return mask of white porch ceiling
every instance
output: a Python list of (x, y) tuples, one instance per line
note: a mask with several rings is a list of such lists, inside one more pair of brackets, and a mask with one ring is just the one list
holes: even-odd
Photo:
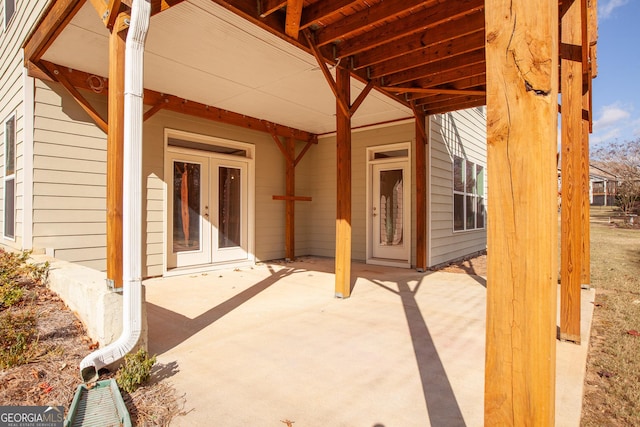
[[(145, 61), (145, 88), (318, 134), (335, 131), (335, 98), (314, 57), (208, 0), (188, 0), (157, 15), (152, 18), (146, 46)], [(88, 1), (47, 51), (43, 59), (54, 63), (100, 76), (108, 76), (108, 45), (109, 33)], [(352, 118), (352, 126), (356, 127), (411, 117), (412, 111), (383, 94), (372, 91)], [(352, 101), (363, 90), (364, 84), (352, 78)]]

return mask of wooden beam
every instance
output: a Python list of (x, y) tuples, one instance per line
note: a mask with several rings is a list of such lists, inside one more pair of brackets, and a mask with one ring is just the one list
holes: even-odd
[(297, 165), (302, 159), (306, 153), (311, 147), (312, 145), (317, 144), (317, 139), (314, 141), (308, 141), (305, 146), (298, 155), (295, 160), (294, 164), (297, 166)]
[(286, 150), (287, 154), (285, 164), (285, 183), (287, 199), (285, 205), (285, 256), (287, 260), (295, 260), (295, 201), (290, 198), (295, 197), (295, 166), (294, 162), (295, 154), (295, 140), (292, 138), (286, 138)]
[(350, 116), (353, 116), (372, 89), (373, 89), (374, 85), (374, 81), (372, 80), (371, 82), (370, 80), (362, 91), (358, 96), (354, 102), (349, 108), (350, 114)]
[(73, 85), (66, 77), (59, 67), (46, 66), (45, 67), (49, 74), (53, 78), (62, 85), (94, 122), (103, 132), (108, 133), (108, 126), (106, 122), (89, 102)]
[(123, 169), (124, 143), (124, 93), (125, 83), (124, 79), (126, 32), (120, 30), (128, 28), (124, 21), (130, 18), (128, 14), (122, 13), (116, 17), (109, 39), (109, 80), (111, 84), (108, 95), (108, 105), (109, 127), (107, 137), (107, 221), (106, 228), (107, 240), (106, 244), (107, 258), (107, 279), (111, 281), (115, 288), (121, 288), (123, 281)]
[[(590, 209), (589, 186), (589, 136), (591, 123), (588, 115), (587, 119), (582, 120), (582, 145), (581, 176), (583, 200), (581, 217), (582, 227), (581, 237), (582, 241), (582, 259), (581, 264), (582, 268), (581, 281), (582, 284), (591, 284), (590, 265)], [(590, 102), (591, 96), (590, 85), (587, 85), (587, 89), (582, 96), (582, 108), (591, 111)], [(592, 78), (589, 73), (588, 79)]]
[[(402, 1), (380, 2), (368, 7), (364, 7), (361, 11), (344, 17), (340, 21), (339, 25), (330, 25), (316, 31), (316, 41), (318, 46), (323, 46), (349, 35), (360, 30), (364, 27), (382, 23), (390, 18), (407, 12), (424, 4), (425, 0), (404, 0)], [(450, 4), (445, 7), (452, 7)], [(482, 0), (473, 0), (477, 2)], [(442, 4), (443, 8), (446, 6)]]
[(288, 2), (285, 0), (258, 0), (259, 14), (260, 18), (264, 18), (271, 14), (276, 12), (286, 6)]
[(322, 72), (338, 103), (339, 107), (345, 115), (350, 115), (350, 99), (343, 100), (339, 94), (336, 82), (330, 72), (323, 57), (318, 48), (312, 39), (310, 34), (308, 31), (304, 31), (303, 33)]
[[(582, 104), (582, 68), (581, 57), (574, 55), (566, 49), (562, 49), (561, 67), (562, 105), (561, 127), (562, 131), (561, 144), (562, 201), (561, 206), (561, 299), (560, 322), (560, 339), (580, 343), (580, 318), (583, 246), (582, 239), (583, 206), (584, 200), (582, 174), (583, 169)], [(581, 1), (575, 0), (568, 8), (561, 20), (561, 46), (580, 46), (582, 42)]]
[(478, 90), (458, 89), (436, 88), (427, 88), (405, 87), (385, 87), (381, 89), (383, 89), (397, 94), (405, 93), (422, 94), (440, 94), (463, 95), (467, 95), (486, 96), (486, 90)]
[(168, 99), (164, 98), (159, 101), (145, 112), (143, 116), (143, 121), (146, 121), (156, 114), (158, 112), (163, 109), (164, 109), (166, 103), (170, 102), (169, 101)]
[(484, 46), (480, 49), (468, 53), (463, 56), (455, 56), (427, 63), (421, 66), (413, 68), (396, 73), (385, 75), (384, 80), (386, 86), (397, 86), (408, 82), (417, 81), (421, 87), (438, 85), (474, 75), (486, 73), (485, 57)]
[(24, 45), (24, 57), (25, 65), (29, 62), (38, 63), (48, 48), (71, 20), (84, 4), (86, 0), (59, 0), (54, 2), (49, 2), (49, 5), (36, 25), (34, 30), (28, 37)]
[(413, 51), (422, 49), (429, 45), (440, 43), (484, 29), (483, 0), (472, 0), (473, 6), (466, 2), (450, 2), (446, 4), (438, 3), (397, 20), (372, 28), (364, 33), (350, 38), (348, 43), (339, 43), (336, 47), (336, 58), (342, 58), (357, 55), (356, 62), (359, 68), (407, 54)]
[(336, 97), (336, 118), (337, 130), (336, 134), (337, 154), (337, 160), (336, 227), (335, 283), (335, 295), (339, 298), (349, 298), (351, 290), (351, 241), (352, 237), (351, 226), (351, 117), (340, 107), (346, 100), (350, 99), (350, 73), (346, 68), (336, 67), (336, 73), (337, 92)]
[[(375, 64), (369, 67), (369, 76), (373, 79), (396, 73), (414, 68), (418, 64), (424, 65), (424, 64), (479, 50), (484, 46), (485, 40), (485, 36), (484, 31), (478, 31), (459, 38), (452, 39), (438, 44), (428, 46), (423, 49), (409, 53), (392, 61), (386, 61)], [(462, 62), (465, 59), (461, 58)]]
[(111, 30), (114, 26), (118, 18), (121, 5), (121, 0), (109, 0), (109, 3), (107, 7), (107, 15), (104, 19), (103, 17), (103, 21), (106, 27)]
[(309, 5), (303, 9), (301, 25), (301, 29), (307, 28), (316, 22), (321, 21), (336, 14), (340, 13), (358, 0), (333, 0), (331, 1), (319, 1)]
[(416, 270), (423, 272), (427, 270), (427, 196), (427, 164), (426, 149), (428, 138), (426, 132), (426, 122), (427, 116), (417, 109), (414, 109), (415, 121), (415, 131), (416, 135), (415, 140), (416, 174)]
[(288, 0), (287, 5), (285, 23), (285, 33), (289, 36), (297, 40), (299, 35), (304, 0)]
[(557, 175), (556, 171), (558, 66), (558, 3), (554, 0), (487, 0), (485, 4), (487, 72), (487, 156), (488, 184), (491, 194), (488, 200), (487, 243), (488, 249), (486, 346), (485, 371), (485, 426), (553, 426), (555, 410), (555, 367), (557, 279)]

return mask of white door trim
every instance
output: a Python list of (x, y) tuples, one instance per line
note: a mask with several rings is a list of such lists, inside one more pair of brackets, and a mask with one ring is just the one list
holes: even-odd
[[(367, 151), (366, 210), (366, 263), (407, 268), (411, 268), (411, 251), (413, 231), (411, 227), (412, 188), (411, 157), (411, 142), (368, 147)], [(375, 221), (373, 215), (374, 209), (374, 169), (378, 169), (387, 165), (403, 169), (403, 212), (403, 221), (405, 228), (403, 239), (403, 251), (399, 251), (391, 258), (374, 257), (375, 234), (373, 229)]]

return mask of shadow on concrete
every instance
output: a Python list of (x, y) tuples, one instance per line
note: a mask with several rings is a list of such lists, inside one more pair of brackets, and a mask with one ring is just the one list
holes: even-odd
[(276, 273), (270, 265), (271, 276), (259, 282), (198, 316), (193, 319), (160, 306), (146, 302), (149, 331), (149, 353), (154, 354), (162, 354), (178, 345), (245, 303), (283, 278), (299, 271), (291, 268), (284, 268)]
[(409, 282), (397, 281), (398, 291), (390, 288), (378, 280), (368, 279), (374, 284), (399, 296), (402, 302), (411, 337), (429, 417), (430, 425), (441, 427), (451, 427), (466, 426), (463, 416), (441, 360), (436, 349), (427, 324), (419, 308), (416, 296), (423, 281), (421, 279), (412, 291)]

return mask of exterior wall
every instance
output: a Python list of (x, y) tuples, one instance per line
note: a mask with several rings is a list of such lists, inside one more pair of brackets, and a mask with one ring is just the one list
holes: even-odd
[(430, 180), (428, 202), (430, 214), (428, 236), (428, 266), (433, 266), (486, 249), (486, 229), (453, 232), (453, 156), (455, 155), (471, 161), (484, 167), (485, 175), (485, 207), (488, 195), (486, 184), (487, 180), (486, 157), (486, 116), (484, 108), (474, 108), (430, 117), (429, 159), (430, 171), (428, 175)]
[[(314, 171), (311, 208), (310, 217), (313, 227), (309, 234), (309, 255), (334, 257), (335, 253), (336, 185), (336, 136), (327, 136), (320, 139), (317, 149), (310, 153), (313, 159)], [(366, 148), (374, 146), (409, 142), (413, 148), (415, 140), (415, 126), (412, 122), (353, 132), (352, 137), (352, 258), (356, 260), (366, 260), (366, 218), (368, 207), (366, 196), (367, 174), (367, 155)], [(415, 161), (412, 161), (412, 199), (415, 198)], [(412, 241), (412, 264), (415, 260), (415, 232), (413, 232)], [(412, 218), (415, 218), (415, 206), (412, 206)]]
[(23, 197), (25, 190), (25, 177), (24, 164), (29, 164), (30, 160), (25, 161), (24, 155), (25, 151), (24, 141), (30, 139), (26, 132), (31, 132), (29, 128), (25, 129), (25, 109), (30, 110), (25, 104), (25, 96), (23, 72), (23, 54), (20, 45), (35, 23), (41, 10), (45, 7), (47, 0), (31, 0), (29, 1), (17, 1), (15, 13), (5, 30), (4, 25), (4, 2), (0, 2), (0, 16), (3, 20), (0, 24), (0, 66), (2, 72), (0, 80), (0, 172), (4, 178), (5, 157), (4, 159), (5, 148), (4, 121), (12, 115), (16, 116), (16, 156), (15, 195), (15, 239), (5, 239), (3, 234), (4, 230), (4, 180), (0, 180), (0, 244), (17, 249), (30, 246), (30, 242), (23, 245), (24, 224), (23, 222), (25, 201)]
[[(34, 130), (33, 189), (33, 247), (37, 250), (45, 250), (48, 254), (60, 259), (80, 264), (101, 271), (106, 270), (106, 136), (94, 123), (62, 86), (58, 84), (36, 80)], [(107, 114), (106, 97), (87, 93), (87, 98), (104, 118)]]

